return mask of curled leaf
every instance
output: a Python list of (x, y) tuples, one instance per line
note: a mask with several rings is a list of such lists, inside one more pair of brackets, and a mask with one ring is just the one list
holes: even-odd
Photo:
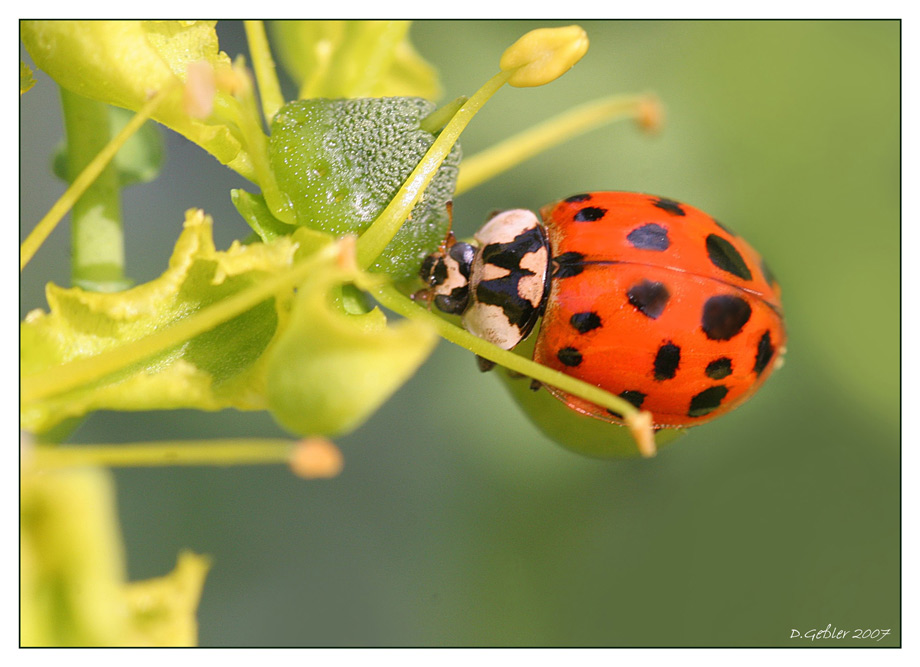
[(343, 287), (355, 281), (366, 283), (367, 279), (354, 267), (353, 241), (338, 244), (338, 256), (327, 255), (325, 261), (298, 288), (287, 326), (271, 349), (268, 362), (268, 401), (272, 413), (281, 425), (297, 434), (334, 436), (352, 430), (361, 424), (410, 377), (431, 352), (437, 340), (434, 330), (423, 323), (405, 320), (388, 325), (385, 314), (377, 308), (365, 313), (348, 312), (343, 295)]
[[(108, 293), (88, 292), (78, 288), (65, 289), (49, 284), (46, 290), (50, 312), (32, 311), (21, 326), (21, 367), (24, 378), (41, 373), (53, 378), (56, 365), (105, 353), (164, 329), (192, 313), (235, 294), (290, 264), (298, 245), (288, 237), (271, 244), (242, 245), (236, 242), (226, 251), (216, 251), (211, 234), (211, 219), (199, 210), (188, 211), (184, 229), (177, 242), (167, 271), (155, 280), (122, 292)], [(187, 408), (211, 410), (233, 407), (240, 409), (264, 409), (263, 353), (274, 336), (288, 305), (272, 298), (250, 310), (168, 350), (87, 385), (22, 405), (22, 427), (41, 433), (61, 421), (97, 409), (129, 410)]]

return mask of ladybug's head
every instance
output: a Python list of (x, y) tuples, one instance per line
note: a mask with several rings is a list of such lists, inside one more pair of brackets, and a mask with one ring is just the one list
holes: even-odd
[(422, 293), (437, 306), (439, 310), (451, 314), (462, 314), (467, 308), (469, 300), (469, 290), (470, 268), (476, 252), (475, 248), (467, 243), (457, 242), (430, 255), (424, 260), (419, 274), (421, 279), (428, 287)]

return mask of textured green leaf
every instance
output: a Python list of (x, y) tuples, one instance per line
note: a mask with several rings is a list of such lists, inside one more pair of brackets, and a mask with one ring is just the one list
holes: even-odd
[[(347, 100), (302, 100), (286, 105), (274, 117), (269, 146), (271, 162), (278, 184), (291, 200), (297, 224), (341, 236), (363, 233), (381, 213), (435, 140), (435, 135), (420, 128), (419, 122), (434, 110), (434, 105), (420, 98), (383, 98)], [(374, 265), (373, 270), (385, 272), (397, 279), (414, 275), (425, 256), (442, 242), (451, 224), (446, 204), (453, 196), (461, 154), (460, 146), (456, 144), (407, 220)]]
[(278, 50), (280, 60), (300, 87), (300, 98), (326, 97), (331, 98), (414, 96), (435, 99), (440, 95), (437, 73), (413, 48), (408, 38), (410, 21), (328, 21), (275, 21), (270, 24), (273, 40)]
[[(298, 244), (285, 238), (273, 244), (233, 245), (226, 251), (217, 251), (213, 244), (210, 218), (200, 211), (191, 210), (166, 272), (155, 280), (123, 292), (98, 293), (47, 285), (49, 312), (32, 311), (21, 327), (21, 367), (24, 376), (52, 369), (55, 365), (93, 356), (154, 333), (207, 306), (236, 293), (272, 273), (290, 265)], [(24, 428), (40, 432), (69, 417), (100, 409), (134, 410), (180, 408), (219, 409), (232, 406), (241, 409), (265, 409), (264, 376), (261, 366), (262, 354), (274, 336), (286, 305), (268, 300), (249, 311), (152, 358), (82, 388), (23, 406), (22, 421)]]

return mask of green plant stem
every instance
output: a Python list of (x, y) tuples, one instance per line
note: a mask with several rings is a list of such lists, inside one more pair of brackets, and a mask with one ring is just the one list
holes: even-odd
[[(73, 205), (71, 227), (72, 284), (94, 291), (116, 291), (125, 288), (129, 284), (124, 275), (124, 238), (123, 234), (119, 176), (114, 163), (109, 163)], [(60, 88), (66, 139), (67, 171), (68, 181), (72, 183), (110, 141), (109, 106)]]
[(582, 105), (509, 138), (478, 154), (463, 160), (457, 184), (456, 195), (467, 191), (526, 160), (554, 146), (609, 122), (622, 119), (638, 119), (645, 105), (653, 102), (653, 98), (638, 95), (608, 97)]
[(255, 182), (259, 185), (266, 203), (274, 216), (287, 224), (295, 224), (292, 205), (288, 197), (280, 190), (271, 167), (269, 154), (268, 139), (261, 126), (261, 122), (255, 99), (252, 80), (241, 65), (237, 65), (246, 84), (238, 95), (241, 107), (238, 124), (243, 137), (243, 142), (252, 161)]
[(39, 446), (29, 452), (31, 462), (38, 468), (54, 468), (91, 466), (108, 467), (141, 467), (185, 465), (189, 466), (214, 465), (218, 466), (287, 463), (296, 444), (293, 440), (275, 439), (229, 439), (208, 441), (168, 441), (133, 443), (123, 443), (116, 445), (86, 445), (53, 447)]
[(461, 107), (468, 101), (467, 97), (462, 96), (438, 108), (420, 121), (419, 128), (434, 135), (440, 132)]
[(95, 157), (73, 181), (70, 186), (40, 221), (20, 246), (20, 270), (23, 270), (59, 222), (79, 198), (93, 183), (110, 162), (121, 147), (151, 116), (166, 97), (179, 84), (175, 84), (155, 95)]
[(363, 269), (368, 268), (383, 251), (392, 239), (428, 186), (464, 129), (479, 110), (506, 82), (514, 74), (514, 70), (499, 72), (485, 84), (455, 113), (400, 189), (382, 213), (357, 241), (357, 264)]
[(390, 283), (369, 290), (376, 300), (383, 306), (404, 317), (428, 323), (445, 339), (478, 355), (507, 368), (621, 414), (626, 418), (638, 415), (639, 411), (629, 402), (581, 380), (549, 368), (512, 352), (501, 349), (443, 319), (434, 313), (420, 306), (401, 293)]
[(246, 20), (244, 23), (247, 39), (260, 94), (263, 112), (266, 124), (270, 124), (275, 114), (284, 104), (284, 100), (276, 72), (276, 68), (265, 31), (263, 20)]

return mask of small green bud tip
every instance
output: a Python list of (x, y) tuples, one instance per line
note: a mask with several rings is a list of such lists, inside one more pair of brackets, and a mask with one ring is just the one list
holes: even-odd
[(500, 61), (500, 67), (502, 71), (516, 70), (507, 82), (516, 87), (532, 87), (549, 83), (562, 75), (581, 59), (588, 49), (589, 41), (586, 32), (579, 26), (574, 25), (560, 28), (546, 28), (534, 30), (524, 35), (504, 52)]

